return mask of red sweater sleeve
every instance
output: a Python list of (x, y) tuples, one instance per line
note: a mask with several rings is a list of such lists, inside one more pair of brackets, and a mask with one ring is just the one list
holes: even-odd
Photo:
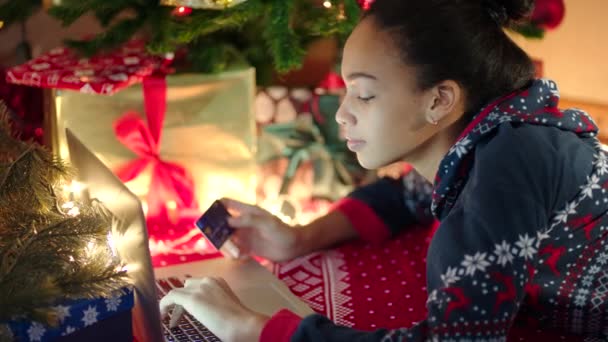
[(298, 326), (302, 319), (297, 315), (286, 309), (284, 309), (273, 315), (263, 328), (260, 337), (260, 342), (277, 342), (290, 341)]
[(347, 217), (359, 235), (361, 239), (374, 243), (379, 243), (389, 238), (390, 236), (390, 230), (375, 212), (364, 202), (354, 198), (347, 197), (340, 200), (333, 205), (332, 210), (336, 210), (339, 211)]

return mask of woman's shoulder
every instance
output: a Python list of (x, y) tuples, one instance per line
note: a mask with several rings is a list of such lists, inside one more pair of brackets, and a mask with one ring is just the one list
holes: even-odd
[(560, 203), (569, 200), (576, 195), (592, 171), (595, 152), (594, 141), (590, 138), (582, 138), (573, 132), (562, 130), (556, 127), (528, 124), (506, 123), (499, 126), (494, 134), (487, 139), (479, 143), (475, 151), (475, 160), (471, 176), (475, 179), (480, 186), (497, 186), (506, 187), (510, 191), (524, 191), (529, 193), (545, 204), (546, 209), (550, 210)]
[(573, 162), (579, 167), (589, 165), (586, 171), (591, 172), (593, 156), (596, 152), (592, 138), (582, 138), (575, 133), (554, 127), (537, 124), (504, 123), (497, 127), (495, 133), (479, 143), (476, 149), (475, 158), (481, 162), (489, 161), (506, 166), (512, 165), (516, 162), (515, 166), (542, 167), (549, 167), (556, 163), (562, 164), (568, 162)]

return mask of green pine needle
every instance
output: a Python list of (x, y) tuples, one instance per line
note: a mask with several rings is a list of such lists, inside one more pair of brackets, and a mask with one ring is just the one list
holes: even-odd
[[(61, 5), (51, 7), (49, 13), (57, 18), (67, 27), (84, 15), (93, 14), (106, 31), (87, 40), (72, 40), (65, 43), (69, 46), (76, 49), (88, 57), (100, 51), (116, 48), (138, 34), (148, 39), (147, 51), (159, 55), (180, 50), (185, 47), (188, 51), (189, 71), (219, 72), (245, 64), (254, 65), (259, 72), (259, 79), (270, 79), (271, 69), (283, 73), (301, 67), (307, 45), (316, 38), (334, 35), (343, 40), (352, 30), (358, 21), (361, 10), (356, 0), (336, 0), (331, 8), (325, 8), (308, 0), (248, 0), (238, 5), (221, 10), (194, 9), (190, 15), (182, 17), (173, 15), (174, 7), (159, 5), (159, 0), (62, 0)], [(25, 19), (40, 6), (41, 0), (9, 1), (0, 7), (0, 18), (10, 18)]]

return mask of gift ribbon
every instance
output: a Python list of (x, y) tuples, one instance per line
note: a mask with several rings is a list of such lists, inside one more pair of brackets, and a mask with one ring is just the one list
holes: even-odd
[(117, 176), (124, 182), (134, 179), (150, 165), (152, 165), (151, 180), (147, 196), (148, 210), (148, 217), (167, 216), (165, 203), (169, 200), (175, 200), (178, 209), (195, 208), (196, 202), (193, 191), (194, 183), (189, 173), (180, 165), (163, 160), (159, 154), (162, 129), (166, 110), (166, 94), (167, 88), (165, 76), (150, 76), (143, 79), (143, 89), (145, 112), (147, 120), (147, 125), (137, 112), (128, 112), (114, 123), (115, 135), (120, 142), (135, 153), (139, 157), (116, 170)]

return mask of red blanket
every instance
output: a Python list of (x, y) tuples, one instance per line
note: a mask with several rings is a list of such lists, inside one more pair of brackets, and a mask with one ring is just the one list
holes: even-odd
[(377, 328), (390, 328), (407, 327), (426, 317), (426, 253), (434, 228), (432, 228), (414, 228), (402, 235), (379, 246), (373, 246), (360, 241), (348, 243), (331, 250), (317, 253), (275, 266), (273, 272), (288, 285), (292, 291), (318, 313), (325, 315), (338, 324), (364, 330), (373, 330)]

